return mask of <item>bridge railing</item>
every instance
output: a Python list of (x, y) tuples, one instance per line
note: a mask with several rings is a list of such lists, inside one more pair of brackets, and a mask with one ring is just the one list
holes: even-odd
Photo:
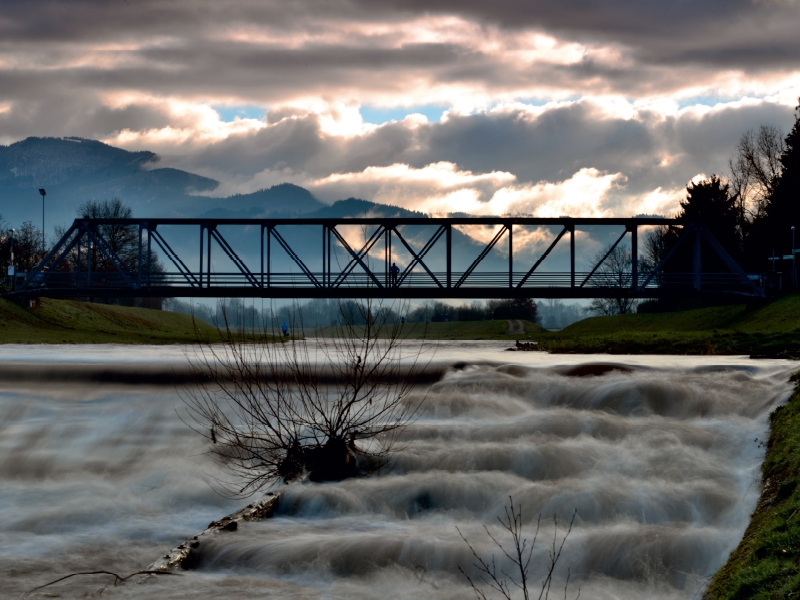
[[(249, 277), (239, 272), (219, 272), (205, 273), (200, 282), (190, 281), (181, 273), (169, 272), (152, 274), (149, 281), (145, 280), (135, 289), (172, 288), (179, 290), (195, 287), (236, 288), (289, 288), (300, 289), (393, 288), (402, 290), (408, 288), (453, 289), (452, 284), (461, 277), (460, 271), (451, 273), (451, 288), (447, 288), (447, 272), (431, 272), (436, 280), (427, 273), (410, 273), (400, 282), (394, 283), (391, 278), (379, 278), (377, 282), (366, 274), (350, 273), (339, 285), (334, 285), (334, 276), (328, 282), (323, 273), (313, 273), (319, 286), (304, 273), (290, 272), (254, 273)], [(130, 280), (116, 272), (80, 272), (51, 272), (45, 277), (35, 278), (27, 283), (28, 290), (74, 290), (84, 292), (93, 291), (130, 290)], [(537, 272), (528, 276), (521, 289), (553, 287), (569, 289), (573, 288), (632, 289), (632, 273), (606, 274), (577, 271), (574, 275), (570, 272)], [(480, 288), (491, 289), (516, 288), (527, 272), (514, 271), (509, 285), (509, 272), (473, 272), (458, 288)], [(667, 273), (651, 280), (646, 289), (694, 289), (697, 284), (697, 276), (693, 273)], [(706, 291), (747, 289), (736, 274), (702, 273), (699, 283)]]

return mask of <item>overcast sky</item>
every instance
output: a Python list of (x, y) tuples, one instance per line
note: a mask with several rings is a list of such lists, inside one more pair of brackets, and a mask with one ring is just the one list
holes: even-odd
[(763, 123), (790, 129), (800, 89), (800, 3), (795, 0), (610, 0), (603, 2), (552, 0), (283, 0), (0, 0), (0, 142), (6, 144), (30, 136), (81, 136), (132, 149), (159, 152), (161, 163), (220, 179), (220, 193), (247, 192), (285, 181), (305, 186), (325, 201), (354, 196), (430, 212), (531, 213), (540, 216), (627, 216), (639, 213), (673, 214), (689, 179), (726, 171), (727, 160), (742, 133)]

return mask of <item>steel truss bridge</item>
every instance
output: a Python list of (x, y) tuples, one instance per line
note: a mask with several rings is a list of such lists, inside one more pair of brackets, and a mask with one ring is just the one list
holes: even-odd
[[(471, 218), (187, 219), (77, 219), (42, 261), (12, 293), (22, 297), (243, 297), (266, 298), (598, 298), (645, 298), (713, 293), (732, 293), (761, 296), (764, 290), (738, 266), (702, 225), (661, 218), (533, 218), (479, 217)], [(641, 227), (681, 225), (682, 238), (657, 267), (642, 271), (638, 257)], [(613, 225), (620, 234), (606, 254), (586, 271), (576, 271), (576, 229), (587, 229)], [(515, 260), (514, 238), (535, 230), (550, 243), (538, 259)], [(690, 248), (694, 265), (689, 273), (665, 269), (679, 247)], [(628, 238), (632, 258), (624, 269), (608, 269), (608, 256)], [(545, 270), (544, 264), (556, 247), (569, 246), (568, 270), (563, 255), (556, 261), (562, 265), (559, 271)], [(710, 251), (726, 266), (723, 272), (702, 272), (701, 252)], [(465, 237), (462, 230), (480, 225), (485, 233), (482, 245)], [(124, 253), (118, 244), (120, 231), (128, 238)], [(167, 268), (156, 268), (156, 253)], [(354, 243), (353, 228), (360, 232)]]

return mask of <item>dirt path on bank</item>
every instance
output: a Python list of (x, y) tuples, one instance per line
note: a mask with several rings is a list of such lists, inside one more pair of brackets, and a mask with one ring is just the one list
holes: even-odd
[(523, 322), (520, 320), (507, 320), (508, 325), (508, 329), (505, 333), (508, 335), (521, 335), (525, 333)]

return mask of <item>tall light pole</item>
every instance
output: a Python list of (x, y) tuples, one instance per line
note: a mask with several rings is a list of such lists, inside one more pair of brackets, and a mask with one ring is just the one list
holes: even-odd
[(42, 197), (42, 208), (43, 224), (42, 231), (43, 243), (43, 247), (42, 249), (44, 253), (46, 248), (45, 233), (45, 199), (46, 193), (45, 189), (41, 188), (38, 190)]
[(11, 278), (11, 292), (15, 291), (15, 285), (16, 275), (15, 271), (14, 250), (14, 235), (15, 231), (12, 227), (10, 230), (10, 262), (8, 272)]
[(797, 260), (795, 245), (795, 236), (796, 230), (795, 226), (791, 226), (792, 236), (792, 244), (791, 248), (792, 264), (792, 281), (796, 289), (797, 287), (797, 277), (796, 258)]

